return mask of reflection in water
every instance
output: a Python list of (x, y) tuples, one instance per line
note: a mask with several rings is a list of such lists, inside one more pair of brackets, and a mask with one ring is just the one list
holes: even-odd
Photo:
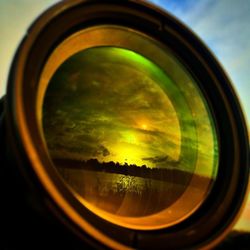
[[(130, 216), (140, 217), (153, 214), (161, 211), (168, 207), (178, 199), (183, 190), (187, 186), (186, 182), (189, 180), (190, 176), (187, 172), (177, 171), (168, 171), (164, 170), (159, 173), (157, 169), (151, 173), (147, 174), (145, 170), (141, 173), (141, 177), (136, 176), (135, 173), (122, 174), (114, 173), (110, 173), (104, 170), (100, 171), (93, 171), (80, 168), (69, 162), (59, 164), (58, 170), (65, 180), (80, 195), (93, 205), (113, 214), (124, 216)], [(200, 176), (195, 176), (195, 184), (191, 186), (193, 191), (192, 195), (195, 196), (195, 192), (200, 192), (200, 185), (205, 182), (209, 183), (211, 180), (208, 178)], [(56, 160), (55, 163), (59, 163), (61, 161)]]
[[(128, 164), (121, 165), (113, 162), (105, 163), (100, 163), (94, 159), (83, 162), (67, 160), (54, 159), (54, 163), (58, 166), (58, 170), (65, 180), (75, 190), (90, 203), (109, 212), (119, 215), (128, 216), (144, 216), (158, 212), (169, 206), (178, 199), (188, 184), (192, 174), (184, 171), (167, 169), (157, 169), (159, 168), (150, 169), (145, 166), (127, 165)], [(201, 182), (208, 178), (200, 177), (196, 177), (198, 185), (198, 178)]]

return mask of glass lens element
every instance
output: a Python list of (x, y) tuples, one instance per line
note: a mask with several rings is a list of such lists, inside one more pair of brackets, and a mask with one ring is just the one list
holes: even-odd
[(44, 97), (43, 106), (42, 122), (44, 134), (50, 156), (56, 168), (63, 179), (85, 206), (98, 215), (114, 223), (131, 228), (148, 229), (159, 228), (176, 223), (192, 212), (203, 202), (216, 176), (218, 160), (218, 149), (213, 122), (202, 96), (193, 82), (187, 84), (181, 88), (176, 83), (160, 66), (143, 56), (131, 50), (112, 46), (101, 46), (83, 50), (71, 56), (60, 65), (50, 80)]

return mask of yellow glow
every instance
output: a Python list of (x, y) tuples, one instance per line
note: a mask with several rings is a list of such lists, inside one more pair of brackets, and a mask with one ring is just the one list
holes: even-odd
[(138, 144), (138, 141), (135, 133), (126, 131), (127, 132), (123, 132), (123, 140), (128, 143), (134, 144)]
[(114, 151), (114, 156), (113, 154), (110, 158), (110, 160), (112, 160), (115, 162), (121, 162), (121, 163), (125, 162), (129, 164), (135, 164), (138, 166), (145, 164), (145, 161), (142, 160), (145, 154), (145, 149), (144, 149), (141, 147), (139, 147), (134, 144), (124, 142), (116, 145), (115, 144)]

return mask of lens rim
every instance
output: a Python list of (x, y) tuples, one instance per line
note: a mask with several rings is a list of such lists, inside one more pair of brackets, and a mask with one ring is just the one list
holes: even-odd
[[(249, 172), (249, 145), (245, 120), (236, 95), (226, 74), (214, 57), (199, 39), (188, 29), (173, 17), (147, 3), (134, 1), (125, 1), (118, 4), (113, 1), (82, 1), (77, 0), (60, 3), (43, 14), (32, 26), (19, 48), (12, 65), (8, 83), (6, 112), (9, 129), (18, 143), (13, 145), (17, 158), (28, 164), (21, 167), (36, 176), (35, 184), (52, 202), (61, 212), (62, 217), (67, 217), (67, 224), (86, 238), (90, 237), (95, 243), (113, 248), (125, 248), (129, 247), (144, 248), (154, 247), (156, 242), (158, 247), (166, 247), (170, 249), (210, 247), (217, 243), (230, 229), (241, 209), (247, 187)], [(36, 111), (37, 85), (41, 71), (49, 55), (60, 42), (76, 31), (103, 23), (108, 24), (115, 24), (132, 28), (148, 35), (170, 47), (176, 56), (189, 70), (198, 83), (201, 90), (208, 101), (216, 119), (221, 146), (220, 147), (221, 152), (218, 175), (212, 191), (207, 199), (197, 211), (185, 221), (175, 226), (165, 229), (146, 232), (137, 230), (130, 230), (122, 228), (102, 220), (83, 207), (73, 199), (71, 194), (61, 185), (51, 167), (46, 172), (42, 170), (51, 163), (44, 149), (36, 119)]]

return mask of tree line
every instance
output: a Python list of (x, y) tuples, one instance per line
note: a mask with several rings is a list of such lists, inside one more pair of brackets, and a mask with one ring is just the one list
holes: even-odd
[[(193, 173), (175, 168), (160, 168), (154, 167), (156, 168), (150, 168), (145, 165), (138, 166), (135, 164), (126, 164), (128, 163), (121, 164), (117, 162), (116, 163), (112, 161), (108, 162), (100, 162), (96, 159), (91, 159), (84, 161), (75, 160), (69, 159), (53, 159), (54, 164), (59, 168), (78, 169), (101, 172), (103, 173), (118, 174), (145, 178), (164, 181), (173, 182), (177, 184), (188, 185), (193, 175)], [(200, 181), (207, 177), (201, 176), (197, 176), (196, 174), (196, 178)]]

